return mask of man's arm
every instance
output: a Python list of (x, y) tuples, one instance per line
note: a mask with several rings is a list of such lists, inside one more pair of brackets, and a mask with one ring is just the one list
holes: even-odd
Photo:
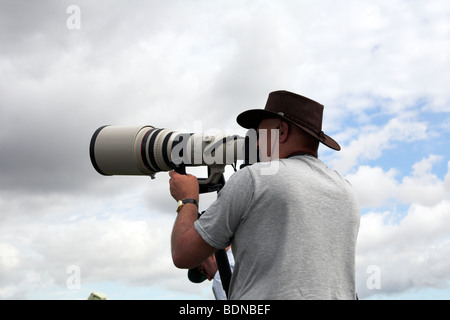
[[(171, 242), (172, 259), (176, 267), (181, 268), (193, 268), (197, 266), (204, 260), (217, 250), (209, 245), (198, 233), (194, 227), (194, 223), (198, 217), (198, 211), (196, 205), (191, 203), (186, 203), (181, 209), (177, 217), (172, 231)], [(171, 194), (176, 201), (191, 198), (199, 201), (199, 192), (198, 181), (196, 177), (191, 175), (181, 175), (171, 170), (169, 174), (171, 178), (169, 182)]]

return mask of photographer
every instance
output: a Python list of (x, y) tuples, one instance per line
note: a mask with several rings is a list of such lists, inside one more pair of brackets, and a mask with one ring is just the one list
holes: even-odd
[[(176, 201), (183, 200), (173, 228), (171, 241), (173, 262), (179, 268), (194, 268), (218, 249), (226, 248), (231, 244), (236, 263), (234, 267), (229, 293), (229, 299), (355, 299), (355, 250), (359, 221), (359, 206), (349, 183), (317, 158), (319, 142), (339, 151), (341, 147), (322, 131), (323, 106), (315, 101), (287, 91), (277, 91), (270, 94), (264, 109), (249, 110), (237, 116), (237, 122), (243, 127), (257, 130), (259, 134), (258, 145), (262, 162), (245, 167), (234, 174), (219, 193), (217, 199), (198, 220), (199, 185), (196, 177), (170, 171), (170, 193)], [(267, 170), (271, 165), (276, 170)], [(265, 140), (261, 135), (267, 133)]]

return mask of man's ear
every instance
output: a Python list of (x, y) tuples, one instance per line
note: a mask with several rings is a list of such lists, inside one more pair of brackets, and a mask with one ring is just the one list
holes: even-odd
[(279, 127), (279, 142), (282, 143), (286, 142), (289, 134), (289, 126), (287, 122), (281, 121)]

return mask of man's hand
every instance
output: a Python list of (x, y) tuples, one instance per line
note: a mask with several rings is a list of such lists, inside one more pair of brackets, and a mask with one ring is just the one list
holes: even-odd
[(213, 280), (215, 275), (218, 270), (218, 268), (214, 254), (212, 254), (197, 267), (199, 271), (205, 275), (209, 281)]
[(199, 187), (197, 178), (194, 176), (189, 174), (183, 175), (176, 172), (173, 170), (169, 172), (170, 179), (169, 182), (170, 188), (170, 192), (173, 198), (177, 201), (190, 198), (194, 199), (199, 201)]

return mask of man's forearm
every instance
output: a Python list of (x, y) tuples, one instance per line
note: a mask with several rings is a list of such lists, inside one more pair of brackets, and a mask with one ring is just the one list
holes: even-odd
[(194, 228), (194, 223), (197, 219), (198, 215), (197, 207), (193, 204), (186, 204), (180, 211), (173, 228), (171, 240), (172, 248), (172, 258), (175, 265), (179, 268), (183, 268), (187, 269), (196, 267), (203, 261), (216, 251), (216, 249), (207, 244)]
[(171, 240), (172, 248), (172, 252), (177, 249), (178, 246), (182, 246), (182, 243), (180, 243), (183, 237), (189, 229), (194, 228), (194, 222), (198, 219), (198, 214), (197, 205), (190, 203), (186, 203), (181, 209), (175, 221), (174, 226), (172, 232)]
[[(191, 203), (185, 203), (181, 209), (175, 221), (171, 236), (172, 258), (175, 265), (179, 268), (192, 268), (197, 266), (205, 259), (216, 250), (203, 240), (194, 227), (194, 223), (198, 218), (198, 209), (196, 205)], [(171, 178), (169, 181), (171, 194), (176, 201), (187, 199), (192, 199), (199, 200), (199, 190), (197, 178), (191, 175), (181, 175), (173, 171), (169, 172)]]

